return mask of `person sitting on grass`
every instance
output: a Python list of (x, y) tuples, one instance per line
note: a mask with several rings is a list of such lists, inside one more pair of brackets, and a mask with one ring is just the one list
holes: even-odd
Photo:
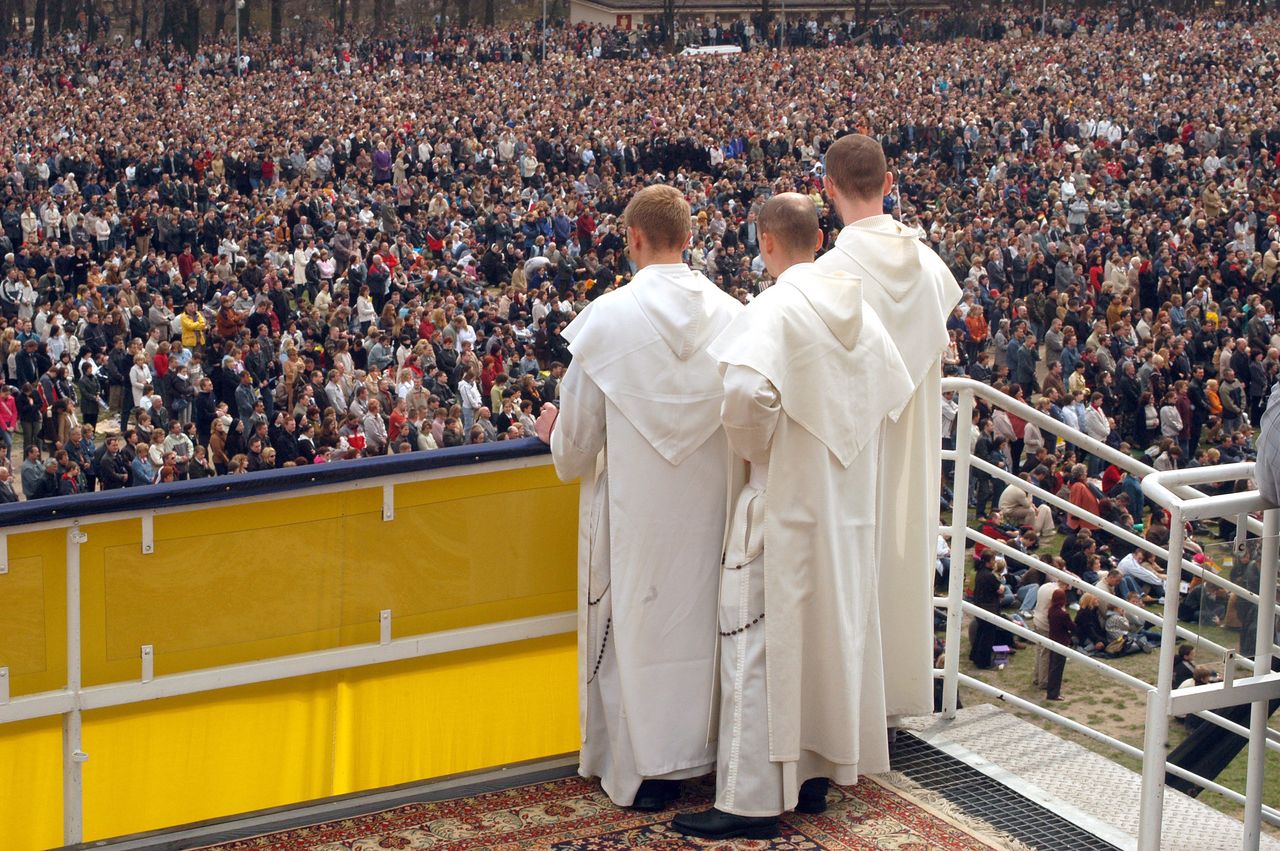
[(1117, 567), (1123, 577), (1128, 577), (1140, 586), (1146, 592), (1145, 601), (1150, 602), (1162, 603), (1164, 596), (1165, 575), (1157, 570), (1153, 557), (1144, 550), (1137, 549), (1120, 560)]
[(1140, 652), (1150, 652), (1150, 644), (1141, 635), (1132, 631), (1132, 625), (1124, 610), (1117, 604), (1109, 607), (1104, 623), (1107, 639), (1105, 650), (1106, 655), (1114, 658)]
[(1101, 655), (1109, 642), (1103, 617), (1103, 609), (1100, 598), (1091, 593), (1086, 593), (1081, 597), (1075, 619), (1075, 637), (1077, 645), (1082, 651), (1094, 655)]

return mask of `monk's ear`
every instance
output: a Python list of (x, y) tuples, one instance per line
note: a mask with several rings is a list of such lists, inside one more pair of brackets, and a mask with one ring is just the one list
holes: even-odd
[(820, 227), (816, 232), (815, 237), (816, 243), (815, 241), (814, 249), (815, 253), (820, 253), (824, 247), (825, 241), (825, 234)]

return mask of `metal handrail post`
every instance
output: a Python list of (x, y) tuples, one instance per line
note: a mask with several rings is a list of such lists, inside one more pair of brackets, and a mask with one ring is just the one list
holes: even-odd
[[(1280, 509), (1269, 509), (1264, 514), (1264, 534), (1260, 567), (1259, 598), (1254, 664), (1254, 672), (1260, 674), (1270, 671), (1272, 666), (1272, 646), (1275, 639), (1275, 600), (1277, 576), (1277, 535), (1280, 531)], [(1246, 781), (1246, 802), (1244, 816), (1244, 848), (1254, 851), (1259, 848), (1261, 833), (1262, 800), (1266, 765), (1266, 743), (1269, 702), (1265, 699), (1252, 703)]]
[(1169, 700), (1172, 687), (1173, 665), (1177, 641), (1177, 611), (1180, 594), (1185, 528), (1181, 508), (1175, 504), (1170, 510), (1169, 557), (1166, 562), (1165, 615), (1162, 626), (1156, 688), (1148, 697), (1144, 750), (1138, 846), (1140, 851), (1158, 851), (1160, 844), (1168, 739)]
[(966, 565), (968, 504), (971, 448), (969, 439), (975, 398), (971, 389), (961, 388), (957, 413), (954, 423), (955, 437), (951, 538), (950, 536), (951, 560), (949, 576), (943, 690), (943, 717), (953, 719), (957, 712), (964, 583)]
[(68, 845), (78, 844), (83, 841), (83, 784), (81, 767), (86, 758), (82, 748), (82, 725), (80, 695), (82, 680), (81, 636), (80, 545), (87, 539), (77, 524), (66, 529), (66, 599), (67, 689), (72, 695), (72, 707), (62, 718), (63, 820), (64, 843)]

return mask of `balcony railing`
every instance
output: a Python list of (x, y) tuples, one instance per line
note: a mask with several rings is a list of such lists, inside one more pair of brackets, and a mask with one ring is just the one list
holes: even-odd
[[(100, 839), (564, 753), (577, 746), (576, 696), (573, 688), (577, 487), (557, 481), (544, 445), (529, 440), (23, 503), (0, 508), (0, 761), (24, 766), (0, 777), (0, 848), (23, 850)], [(168, 729), (174, 736), (167, 747), (133, 748)], [(513, 549), (504, 557), (494, 550), (499, 533)], [(260, 758), (273, 761), (260, 773), (243, 769)], [(61, 773), (44, 763), (61, 751)], [(242, 779), (223, 785), (203, 778), (237, 776)]]
[[(954, 461), (954, 510), (949, 532), (952, 560), (947, 597), (934, 600), (947, 614), (945, 665), (934, 673), (943, 679), (943, 715), (954, 718), (960, 684), (1143, 761), (1143, 787), (1138, 848), (1153, 851), (1159, 848), (1166, 772), (1237, 802), (1245, 809), (1245, 848), (1258, 848), (1261, 822), (1280, 825), (1280, 811), (1261, 802), (1266, 751), (1280, 751), (1280, 733), (1267, 727), (1268, 701), (1280, 697), (1280, 675), (1271, 672), (1275, 635), (1278, 512), (1254, 491), (1209, 496), (1193, 486), (1245, 480), (1252, 474), (1253, 464), (1235, 464), (1162, 473), (994, 389), (969, 379), (947, 378), (942, 389), (958, 394), (956, 449), (944, 451), (944, 459)], [(1154, 685), (1107, 662), (1056, 642), (965, 601), (966, 544), (979, 543), (1007, 559), (1035, 568), (1082, 593), (1090, 593), (1151, 625), (1161, 633), (1158, 674)], [(1119, 540), (1154, 555), (1167, 566), (1164, 616), (1097, 588), (1076, 575), (982, 533), (965, 508), (973, 470), (1019, 488), (1060, 511), (1093, 524)], [(1167, 547), (1155, 544), (1134, 532), (1087, 511), (973, 455), (967, 433), (978, 398), (992, 409), (1004, 410), (1040, 428), (1048, 440), (1056, 438), (1142, 479), (1145, 497), (1170, 512), (1170, 535)], [(993, 623), (1030, 643), (1044, 646), (1141, 694), (1147, 704), (1144, 748), (1137, 748), (1102, 731), (960, 671), (961, 625), (965, 614)], [(1189, 713), (1249, 740), (1247, 787), (1242, 793), (1167, 762), (1169, 718)], [(1184, 575), (1194, 577), (1260, 606), (1254, 660), (1242, 657), (1200, 632), (1177, 622)], [(1261, 540), (1261, 582), (1257, 593), (1184, 556), (1185, 523), (1223, 517), (1236, 521), (1236, 547)], [(1224, 682), (1174, 692), (1171, 675), (1178, 639), (1189, 639), (1228, 660)], [(1251, 724), (1245, 728), (1212, 710), (1251, 702)], [(1236, 678), (1231, 665), (1237, 665), (1252, 676)]]
[[(169, 824), (233, 814), (210, 804), (172, 811), (131, 803), (105, 773), (83, 780), (83, 762), (118, 770), (102, 747), (86, 746), (81, 726), (116, 722), (123, 706), (154, 720), (175, 698), (220, 700), (240, 689), (434, 658), (460, 658), (460, 677), (485, 664), (497, 666), (484, 687), (462, 684), (494, 706), (511, 729), (480, 753), (404, 767), (404, 780), (563, 752), (576, 742), (573, 648), (577, 488), (556, 481), (543, 446), (532, 442), (454, 450), (0, 507), (0, 751), (10, 730), (45, 719), (61, 726), (61, 745), (39, 752), (61, 760), (61, 771), (31, 797), (63, 799), (56, 837), (69, 844), (163, 825), (124, 819), (135, 808)], [(1175, 616), (1183, 577), (1196, 577), (1274, 614), (1277, 516), (1254, 491), (1208, 497), (1195, 486), (1248, 478), (1251, 464), (1162, 474), (978, 382), (947, 378), (943, 388), (958, 394), (960, 441), (943, 456), (954, 464), (955, 506), (949, 529), (953, 555), (948, 595), (935, 601), (946, 613), (947, 652), (942, 670), (944, 715), (954, 716), (962, 684), (1144, 762), (1140, 848), (1158, 849), (1165, 772), (1232, 799), (1244, 807), (1247, 846), (1256, 847), (1261, 823), (1280, 824), (1280, 813), (1260, 798), (1266, 752), (1280, 750), (1280, 734), (1266, 726), (1266, 699), (1280, 696), (1280, 683), (1272, 669), (1274, 618), (1258, 617), (1256, 659), (1234, 658), (1222, 684), (1175, 692), (1170, 674), (1176, 641), (1185, 638), (1230, 660), (1233, 650)], [(964, 601), (966, 543), (977, 543), (1120, 607), (1162, 633), (1159, 673), (1153, 684)], [(1166, 617), (1106, 592), (982, 532), (964, 509), (973, 470), (1015, 487), (1167, 562)], [(1170, 541), (1162, 547), (972, 455), (965, 428), (979, 399), (1144, 480), (1145, 495), (1172, 514)], [(963, 616), (991, 621), (1029, 642), (1044, 645), (1144, 696), (1148, 717), (1143, 748), (959, 671)], [(1249, 740), (1247, 788), (1238, 791), (1167, 762), (1168, 717), (1188, 713)], [(1183, 556), (1184, 523), (1214, 517), (1234, 519), (1237, 547), (1261, 547), (1262, 581), (1255, 591)], [(372, 770), (343, 779), (327, 764), (321, 781), (295, 786), (313, 797), (404, 781)], [(35, 820), (28, 812), (8, 811), (0, 793), (0, 846), (19, 848), (57, 843), (15, 840), (4, 832)], [(520, 673), (549, 680), (519, 700), (484, 689)], [(481, 724), (461, 701), (427, 718), (431, 724)], [(269, 801), (236, 799), (241, 811), (303, 800), (292, 786)], [(560, 642), (530, 668), (516, 651), (549, 639)], [(1247, 727), (1214, 711), (1241, 702), (1254, 706)], [(498, 532), (518, 556), (504, 561), (491, 555)], [(317, 725), (315, 740), (332, 746), (342, 735)], [(493, 652), (478, 664), (465, 653)], [(383, 752), (370, 750), (359, 755), (377, 762)], [(222, 547), (239, 543), (231, 559)]]

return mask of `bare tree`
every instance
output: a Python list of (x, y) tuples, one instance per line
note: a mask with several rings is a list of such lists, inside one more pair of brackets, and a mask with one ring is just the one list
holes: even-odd
[(46, 33), (46, 19), (47, 13), (46, 0), (35, 0), (34, 22), (32, 40), (32, 53), (39, 57), (43, 51)]
[(872, 4), (873, 0), (861, 0), (858, 11), (857, 23), (858, 29), (864, 31), (870, 25)]
[(184, 31), (184, 43), (190, 56), (194, 56), (199, 50), (201, 19), (200, 4), (191, 0), (185, 2), (186, 16)]
[(27, 26), (27, 13), (25, 0), (13, 0), (13, 7), (16, 14), (16, 32), (20, 38), (25, 34)]

